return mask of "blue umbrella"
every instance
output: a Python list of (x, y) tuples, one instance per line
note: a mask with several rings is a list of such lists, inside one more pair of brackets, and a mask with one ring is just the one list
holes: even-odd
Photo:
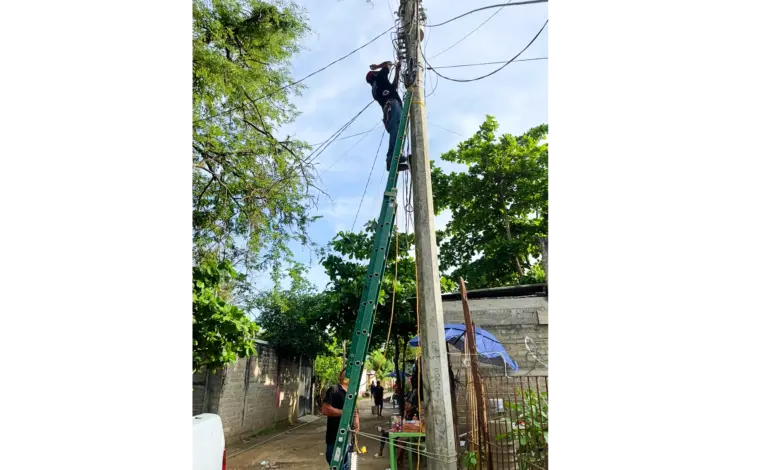
[[(477, 352), (480, 358), (480, 362), (505, 367), (509, 367), (515, 372), (519, 370), (517, 363), (510, 358), (503, 345), (499, 342), (495, 336), (482, 328), (476, 327), (476, 340)], [(451, 344), (462, 351), (465, 347), (464, 342), (466, 332), (466, 328), (464, 324), (445, 324), (445, 338), (446, 342)], [(409, 341), (409, 345), (414, 347), (419, 345), (419, 336), (418, 336)]]
[[(396, 377), (396, 371), (394, 371), (387, 375), (387, 377)], [(399, 371), (399, 374), (402, 378), (405, 375), (403, 371)]]

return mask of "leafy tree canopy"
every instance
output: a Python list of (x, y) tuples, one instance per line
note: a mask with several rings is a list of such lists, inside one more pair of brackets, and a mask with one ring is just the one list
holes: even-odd
[(207, 368), (211, 370), (219, 369), (240, 357), (244, 357), (255, 353), (254, 340), (258, 328), (243, 311), (230, 303), (229, 289), (238, 275), (229, 262), (219, 262), (208, 260), (193, 268), (193, 370), (198, 371)]
[[(370, 254), (374, 241), (376, 222), (371, 220), (362, 233), (341, 232), (330, 242), (322, 263), (330, 280), (327, 290), (329, 301), (326, 321), (339, 340), (349, 339), (353, 332), (364, 286)], [(410, 334), (416, 332), (416, 320), (410, 300), (415, 295), (414, 260), (409, 254), (409, 249), (414, 245), (414, 234), (399, 233), (397, 250), (394, 233), (386, 259), (386, 267), (381, 283), (371, 341), (371, 349), (383, 344), (386, 339), (390, 320), (394, 287), (396, 292), (391, 336)], [(398, 268), (398, 280), (394, 283), (395, 267), (395, 255), (397, 251), (399, 255)]]
[(382, 381), (387, 374), (391, 373), (394, 369), (394, 363), (387, 357), (383, 351), (379, 349), (376, 349), (371, 351), (367, 358), (365, 365), (366, 369), (375, 372), (375, 377), (377, 381)]
[(304, 270), (295, 270), (290, 273), (292, 280), (291, 288), (285, 290), (275, 289), (258, 297), (256, 304), (260, 312), (258, 322), (261, 328), (261, 338), (272, 344), (280, 355), (295, 357), (302, 355), (313, 358), (317, 355), (330, 353), (331, 338), (323, 321), (327, 307), (327, 297), (322, 293), (317, 293), (304, 276)]
[(431, 167), (434, 196), (434, 207), (437, 213), (448, 209), (453, 217), (443, 232), (436, 232), (440, 246), (440, 263), (442, 272), (449, 273), (454, 280), (462, 276), (474, 289), (544, 281), (545, 275), (539, 263), (530, 261), (539, 257), (541, 249), (540, 238), (548, 235), (548, 145), (545, 141), (548, 129), (546, 124), (540, 125), (517, 137), (507, 134), (497, 137), (498, 124), (493, 117), (488, 116), (475, 135), (440, 157), (445, 161), (467, 165), (467, 171), (446, 174), (436, 166)]
[(209, 253), (215, 253), (219, 259), (229, 259), (243, 271), (277, 268), (282, 260), (292, 258), (287, 243), (291, 238), (308, 244), (307, 228), (312, 219), (309, 214), (309, 190), (313, 185), (311, 169), (302, 158), (302, 152), (309, 148), (306, 143), (289, 138), (278, 138), (274, 134), (276, 128), (294, 119), (298, 113), (289, 101), (290, 81), (290, 60), (299, 49), (299, 41), (308, 30), (303, 12), (292, 2), (271, 3), (255, 0), (193, 0), (193, 235), (195, 260), (199, 260)]

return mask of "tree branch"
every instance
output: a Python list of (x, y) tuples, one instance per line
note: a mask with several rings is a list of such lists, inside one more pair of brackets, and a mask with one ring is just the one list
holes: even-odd
[(198, 197), (195, 206), (197, 210), (200, 206), (201, 201), (206, 192), (214, 180), (214, 179), (213, 175), (209, 180), (205, 187), (203, 189)]

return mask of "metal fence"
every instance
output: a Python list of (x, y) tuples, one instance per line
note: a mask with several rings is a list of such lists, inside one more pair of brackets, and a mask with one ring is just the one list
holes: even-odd
[[(496, 470), (546, 470), (548, 466), (548, 376), (486, 376), (482, 379), (485, 391), (487, 423), (489, 428), (491, 455), (487, 456), (480, 455), (476, 469), (487, 469), (486, 459), (491, 459)], [(470, 421), (473, 420), (472, 406), (468, 406), (468, 394), (464, 393), (467, 389), (469, 370), (462, 368), (456, 378), (458, 424), (462, 432), (467, 432), (465, 442), (480, 447), (481, 438), (474, 433)]]

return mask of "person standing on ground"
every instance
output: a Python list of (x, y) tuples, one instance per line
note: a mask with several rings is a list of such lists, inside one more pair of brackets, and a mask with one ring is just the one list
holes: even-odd
[[(344, 404), (348, 386), (348, 380), (345, 376), (345, 369), (343, 369), (338, 376), (339, 383), (327, 390), (321, 410), (321, 414), (327, 417), (326, 441), (326, 460), (328, 464), (331, 464), (333, 450), (343, 411)], [(357, 407), (354, 412), (352, 430), (359, 431), (359, 415)], [(350, 448), (350, 445), (343, 461), (343, 470), (348, 470), (350, 465), (348, 456)]]
[[(370, 65), (370, 71), (366, 76), (366, 82), (371, 86), (372, 96), (381, 106), (383, 110), (383, 122), (389, 135), (389, 143), (386, 155), (386, 167), (389, 172), (395, 147), (398, 130), (402, 115), (402, 108), (403, 104), (398, 93), (398, 89), (400, 70), (400, 63), (395, 66), (395, 76), (392, 83), (388, 78), (393, 62), (387, 61), (378, 65), (374, 64)], [(398, 162), (398, 171), (403, 171), (408, 169), (407, 158), (400, 155)]]
[(370, 386), (370, 393), (372, 397), (373, 399), (374, 397), (376, 387), (376, 383), (374, 379), (372, 379)]
[(382, 416), (384, 396), (384, 389), (379, 381), (378, 381), (374, 389), (373, 396), (376, 409), (378, 418)]

